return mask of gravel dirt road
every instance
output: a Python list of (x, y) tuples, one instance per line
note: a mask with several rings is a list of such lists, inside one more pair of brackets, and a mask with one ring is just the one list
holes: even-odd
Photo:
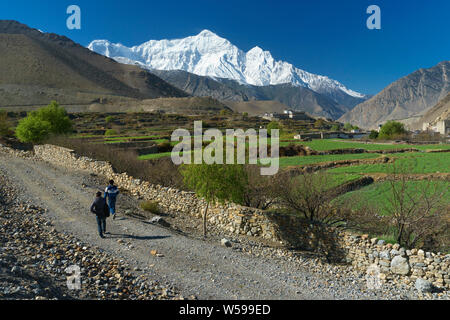
[(69, 170), (34, 159), (26, 159), (0, 154), (0, 169), (19, 191), (20, 200), (46, 209), (45, 217), (50, 220), (58, 231), (69, 233), (82, 241), (106, 251), (120, 259), (126, 260), (135, 270), (157, 280), (161, 283), (174, 286), (186, 297), (194, 295), (200, 299), (406, 299), (411, 298), (412, 293), (405, 290), (368, 290), (363, 276), (353, 276), (345, 274), (336, 277), (332, 274), (312, 272), (308, 266), (286, 259), (250, 255), (234, 248), (226, 248), (217, 241), (200, 239), (138, 219), (122, 214), (124, 210), (137, 210), (137, 200), (126, 194), (119, 195), (119, 217), (115, 220), (107, 219), (107, 231), (111, 232), (103, 240), (98, 236), (95, 216), (89, 212), (95, 191), (104, 189), (103, 179), (82, 171)]

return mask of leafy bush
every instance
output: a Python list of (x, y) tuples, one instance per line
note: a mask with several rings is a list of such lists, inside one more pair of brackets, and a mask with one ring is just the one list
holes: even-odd
[(25, 118), (19, 121), (19, 123), (16, 129), (16, 135), (21, 142), (30, 143), (40, 143), (49, 137), (51, 129), (51, 124), (47, 121), (45, 121), (35, 116), (30, 115)]
[(0, 137), (2, 137), (9, 136), (13, 134), (13, 131), (10, 129), (11, 125), (11, 124), (8, 118), (7, 113), (6, 111), (0, 110)]
[(233, 164), (234, 165), (216, 164), (195, 164), (183, 165), (181, 172), (184, 178), (184, 182), (188, 188), (196, 192), (196, 194), (206, 199), (207, 205), (203, 213), (203, 234), (206, 238), (206, 228), (207, 216), (209, 205), (217, 201), (221, 202), (230, 201), (240, 204), (244, 203), (244, 195), (246, 186), (248, 182), (244, 167), (243, 165)]
[(272, 136), (271, 135), (271, 131), (277, 129), (280, 131), (279, 134), (280, 137), (282, 134), (283, 126), (280, 122), (276, 121), (271, 121), (267, 126), (268, 135)]
[(325, 121), (322, 119), (317, 119), (314, 124), (314, 127), (318, 129), (321, 129), (325, 127)]
[(108, 124), (114, 121), (116, 119), (112, 116), (108, 116), (105, 118), (105, 122)]
[(168, 152), (172, 151), (172, 147), (170, 143), (168, 142), (162, 142), (157, 145), (158, 151), (158, 153)]
[(331, 128), (331, 131), (340, 131), (340, 126), (338, 124), (334, 124)]
[(393, 121), (388, 121), (381, 127), (380, 132), (378, 138), (386, 140), (390, 139), (394, 139), (399, 136), (404, 134), (407, 132), (403, 124), (399, 122)]
[(55, 134), (64, 134), (72, 132), (72, 125), (71, 121), (68, 116), (66, 110), (62, 107), (60, 107), (56, 101), (52, 101), (48, 106), (41, 108), (36, 111), (32, 111), (31, 114), (32, 117), (36, 117), (44, 121), (49, 122), (51, 126), (50, 133)]
[(377, 131), (373, 130), (370, 132), (369, 139), (377, 139), (379, 135), (379, 133)]
[(114, 136), (118, 135), (118, 132), (114, 129), (110, 129), (106, 130), (104, 135), (107, 136)]
[(351, 123), (346, 123), (344, 126), (344, 130), (346, 131), (350, 131), (354, 128), (353, 127)]
[(160, 214), (161, 212), (159, 207), (159, 203), (156, 201), (144, 201), (140, 203), (140, 207), (145, 211), (150, 212), (154, 214)]
[(325, 171), (311, 173), (304, 171), (300, 171), (297, 175), (293, 177), (291, 172), (286, 171), (280, 173), (276, 176), (274, 184), (278, 186), (276, 190), (276, 194), (279, 200), (281, 207), (291, 211), (297, 215), (302, 217), (312, 223), (319, 223), (332, 226), (337, 225), (345, 221), (346, 211), (335, 208), (332, 202), (336, 197), (333, 187), (335, 183), (332, 176)]
[(67, 114), (66, 110), (58, 105), (56, 101), (52, 101), (50, 105), (28, 113), (27, 117), (21, 120), (18, 125), (16, 130), (16, 134), (20, 141), (25, 142), (39, 143), (45, 140), (51, 135), (58, 135), (70, 133), (72, 130), (72, 123)]
[(170, 158), (166, 159), (161, 159), (150, 161), (139, 160), (137, 153), (133, 150), (119, 150), (108, 144), (97, 144), (87, 143), (82, 139), (77, 139), (60, 136), (58, 137), (53, 137), (45, 142), (68, 148), (74, 150), (77, 154), (98, 160), (110, 162), (116, 172), (120, 173), (125, 172), (138, 179), (144, 180), (154, 184), (180, 189), (184, 188), (182, 177), (176, 165), (172, 162)]

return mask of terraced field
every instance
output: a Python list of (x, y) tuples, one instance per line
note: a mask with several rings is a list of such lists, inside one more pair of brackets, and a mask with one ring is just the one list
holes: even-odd
[[(391, 197), (391, 187), (390, 182), (379, 182), (362, 188), (353, 192), (349, 192), (341, 196), (337, 201), (345, 201), (349, 199), (359, 199), (359, 201), (355, 203), (355, 205), (368, 203), (381, 209), (381, 214), (388, 215), (392, 206), (389, 200)], [(407, 188), (407, 192), (414, 192), (417, 190), (427, 189), (429, 193), (433, 192), (435, 188), (440, 192), (443, 192), (443, 198), (450, 199), (450, 182), (444, 181), (432, 181), (429, 185), (427, 181), (406, 181)]]
[[(396, 166), (404, 168), (411, 174), (420, 174), (439, 173), (450, 172), (450, 153), (416, 153), (407, 153), (387, 154), (386, 156), (394, 158)], [(334, 173), (366, 174), (371, 173), (392, 173), (394, 169), (394, 165), (391, 163), (369, 164), (335, 168), (328, 171)]]
[(450, 144), (430, 144), (420, 145), (398, 144), (382, 144), (370, 143), (356, 142), (348, 140), (336, 139), (324, 139), (322, 140), (317, 140), (302, 142), (294, 140), (287, 142), (281, 142), (280, 145), (285, 146), (291, 143), (301, 144), (309, 147), (317, 151), (326, 151), (340, 149), (354, 149), (377, 150), (385, 150), (404, 149), (408, 149), (412, 148), (420, 150), (436, 149), (445, 150), (450, 150)]
[(280, 158), (280, 167), (295, 166), (300, 166), (309, 165), (326, 162), (339, 161), (344, 160), (367, 159), (374, 159), (380, 157), (380, 154), (361, 153), (359, 154), (350, 154), (328, 155), (322, 155), (304, 156), (284, 157)]

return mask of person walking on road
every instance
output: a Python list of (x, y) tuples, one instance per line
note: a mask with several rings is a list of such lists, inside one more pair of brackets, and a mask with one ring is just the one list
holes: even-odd
[(115, 208), (117, 197), (119, 193), (119, 189), (114, 185), (114, 181), (110, 180), (108, 185), (105, 190), (105, 199), (107, 199), (107, 203), (109, 207), (110, 213), (112, 216), (114, 221), (116, 216), (116, 212)]
[(105, 198), (102, 197), (102, 191), (101, 193), (100, 191), (96, 193), (96, 197), (93, 203), (90, 208), (91, 212), (95, 214), (98, 226), (98, 231), (101, 238), (104, 238), (104, 234), (106, 233), (106, 219), (109, 215), (109, 208), (106, 202)]

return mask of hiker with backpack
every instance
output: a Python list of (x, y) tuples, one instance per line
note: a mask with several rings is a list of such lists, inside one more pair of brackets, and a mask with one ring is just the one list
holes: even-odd
[(93, 203), (90, 208), (91, 212), (95, 214), (98, 226), (98, 231), (101, 238), (105, 238), (103, 234), (106, 234), (106, 219), (110, 214), (108, 205), (106, 202), (105, 198), (102, 197), (102, 191), (101, 193), (100, 191), (96, 193), (96, 197)]
[(114, 185), (114, 181), (110, 180), (108, 185), (105, 190), (105, 199), (107, 199), (107, 203), (109, 207), (110, 213), (112, 216), (114, 221), (116, 216), (116, 212), (115, 208), (117, 196), (119, 193), (119, 189)]

